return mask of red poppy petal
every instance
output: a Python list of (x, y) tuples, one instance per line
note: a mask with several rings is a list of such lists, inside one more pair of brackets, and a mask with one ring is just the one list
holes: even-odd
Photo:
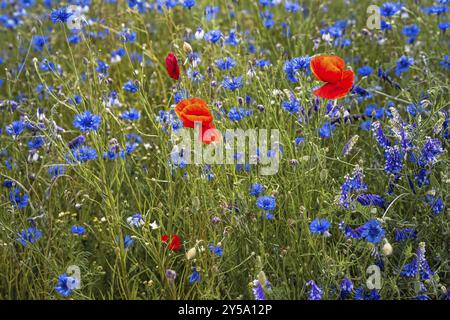
[(216, 129), (215, 129), (213, 124), (211, 123), (210, 123), (203, 126), (202, 131), (202, 142), (205, 144), (217, 143), (221, 141), (222, 137), (221, 133)]
[(322, 82), (335, 83), (341, 80), (343, 75), (343, 71), (345, 67), (345, 61), (341, 58), (337, 56), (333, 55), (319, 55), (312, 58), (310, 63), (311, 69), (316, 78)]
[(314, 91), (314, 94), (319, 97), (327, 99), (338, 99), (342, 98), (349, 92), (353, 85), (354, 79), (354, 74), (352, 70), (347, 70), (343, 72), (343, 76), (342, 80), (336, 83), (329, 83), (325, 85)]
[(174, 235), (173, 234), (171, 243), (169, 247), (170, 250), (175, 251), (179, 250), (181, 248), (181, 244), (180, 241), (181, 239), (178, 235)]
[(214, 119), (206, 103), (203, 99), (197, 98), (187, 99), (182, 101), (176, 105), (175, 110), (176, 113), (182, 122), (185, 127), (194, 128), (194, 122), (209, 123)]
[(169, 236), (168, 235), (164, 235), (161, 237), (161, 241), (167, 243), (169, 238)]

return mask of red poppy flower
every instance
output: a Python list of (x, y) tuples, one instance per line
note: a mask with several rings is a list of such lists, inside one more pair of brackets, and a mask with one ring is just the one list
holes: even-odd
[(311, 60), (311, 69), (313, 73), (318, 80), (327, 83), (313, 92), (316, 96), (328, 99), (339, 99), (344, 97), (349, 92), (353, 85), (354, 79), (354, 74), (352, 70), (344, 70), (346, 65), (343, 59), (334, 55), (316, 55)]
[(171, 52), (170, 52), (166, 58), (166, 68), (169, 75), (172, 79), (177, 80), (179, 79), (180, 74), (180, 70), (176, 56)]
[(202, 138), (203, 143), (208, 144), (215, 141), (218, 141), (221, 137), (220, 133), (216, 130), (213, 123), (213, 116), (209, 109), (205, 100), (198, 98), (190, 98), (182, 101), (175, 106), (175, 111), (185, 127), (195, 128), (195, 123), (200, 123), (202, 131)]
[[(169, 250), (173, 251), (177, 251), (181, 249), (181, 239), (177, 234), (173, 235), (171, 241), (169, 245)], [(168, 243), (169, 237), (168, 235), (164, 235), (161, 237), (161, 241), (165, 243)]]

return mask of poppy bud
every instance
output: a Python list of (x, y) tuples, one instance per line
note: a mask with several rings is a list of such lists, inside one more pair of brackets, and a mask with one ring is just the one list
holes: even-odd
[(180, 75), (180, 71), (177, 58), (176, 57), (171, 51), (166, 58), (166, 68), (169, 75), (172, 79), (177, 80), (178, 80)]
[(193, 50), (190, 44), (186, 42), (184, 42), (183, 46), (183, 50), (188, 54), (192, 52)]
[(187, 261), (188, 260), (190, 260), (196, 256), (196, 248), (194, 247), (189, 250), (188, 251), (186, 254)]
[(385, 243), (382, 249), (384, 255), (387, 256), (391, 255), (393, 251), (393, 249), (390, 243), (385, 239)]

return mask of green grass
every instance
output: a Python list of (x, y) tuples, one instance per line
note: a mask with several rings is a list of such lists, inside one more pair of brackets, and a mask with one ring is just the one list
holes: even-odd
[[(353, 114), (361, 114), (370, 102), (383, 106), (392, 100), (405, 122), (417, 124), (413, 142), (421, 149), (427, 136), (439, 137), (445, 150), (450, 143), (432, 130), (448, 110), (448, 71), (439, 66), (442, 56), (448, 53), (448, 37), (437, 28), (439, 17), (424, 14), (412, 1), (406, 1), (409, 18), (394, 17), (393, 31), (387, 31), (384, 45), (360, 33), (367, 20), (366, 7), (374, 1), (355, 1), (349, 6), (340, 1), (331, 1), (326, 13), (319, 1), (306, 1), (310, 15), (288, 14), (281, 5), (271, 9), (277, 22), (286, 21), (291, 25), (292, 37), (282, 37), (280, 24), (270, 31), (263, 27), (256, 1), (199, 1), (191, 11), (179, 7), (163, 13), (140, 14), (127, 8), (125, 0), (114, 6), (94, 0), (87, 16), (105, 19), (105, 24), (93, 23), (87, 31), (110, 31), (106, 39), (90, 39), (81, 33), (81, 44), (69, 45), (67, 38), (70, 32), (65, 25), (28, 16), (21, 27), (9, 31), (2, 27), (1, 42), (12, 47), (2, 49), (8, 57), (0, 76), (5, 81), (0, 90), (0, 100), (15, 100), (20, 92), (28, 97), (14, 113), (6, 103), (0, 109), (0, 122), (2, 129), (25, 114), (35, 123), (37, 107), (46, 109), (45, 146), (39, 150), (40, 159), (35, 162), (28, 161), (27, 142), (32, 134), (27, 130), (15, 140), (4, 133), (0, 136), (0, 149), (7, 149), (10, 156), (1, 158), (0, 177), (13, 180), (30, 195), (30, 205), (23, 211), (12, 207), (6, 187), (0, 191), (0, 299), (61, 299), (54, 289), (58, 278), (71, 264), (81, 267), (81, 289), (73, 291), (73, 299), (253, 299), (251, 283), (263, 270), (272, 284), (271, 299), (307, 299), (307, 282), (312, 279), (321, 287), (325, 298), (336, 299), (342, 279), (347, 275), (357, 287), (365, 286), (367, 267), (374, 264), (373, 245), (365, 241), (346, 239), (337, 225), (342, 221), (355, 227), (370, 219), (383, 217), (383, 227), (394, 250), (392, 256), (384, 257), (382, 299), (410, 299), (417, 295), (414, 285), (418, 280), (398, 276), (404, 264), (410, 262), (420, 242), (426, 242), (428, 264), (437, 275), (425, 282), (429, 297), (438, 299), (450, 282), (449, 254), (450, 226), (448, 218), (449, 163), (448, 152), (443, 153), (431, 170), (429, 186), (411, 191), (406, 177), (417, 174), (418, 166), (405, 161), (401, 180), (395, 184), (393, 196), (385, 194), (391, 177), (384, 172), (384, 156), (372, 133), (360, 130), (360, 122), (337, 125), (332, 137), (324, 139), (316, 132), (325, 122), (326, 101), (321, 100), (320, 108), (306, 124), (279, 107), (286, 96), (275, 94), (275, 90), (292, 90), (306, 109), (311, 108), (315, 99), (311, 90), (320, 83), (302, 73), (298, 84), (288, 82), (282, 69), (287, 58), (320, 53), (331, 53), (347, 58), (353, 71), (367, 63), (374, 68), (374, 74), (357, 82), (363, 88), (380, 87), (370, 100), (359, 103), (353, 98), (338, 101)], [(199, 84), (194, 84), (184, 75), (189, 64), (183, 65), (181, 87), (188, 90), (190, 96), (206, 99), (211, 109), (219, 113), (218, 101), (227, 109), (237, 105), (237, 97), (252, 96), (255, 100), (253, 116), (237, 123), (224, 118), (214, 120), (218, 128), (262, 128), (279, 129), (284, 152), (277, 175), (261, 176), (257, 167), (247, 173), (236, 171), (233, 165), (213, 165), (213, 180), (205, 179), (201, 166), (190, 165), (185, 169), (172, 169), (168, 162), (172, 147), (169, 136), (155, 120), (159, 110), (171, 110), (174, 83), (166, 74), (164, 59), (170, 50), (177, 55), (181, 65), (186, 59), (183, 44), (187, 29), (196, 30), (200, 25), (206, 30), (221, 29), (226, 35), (230, 29), (250, 30), (256, 47), (267, 49), (265, 54), (250, 54), (244, 41), (236, 48), (194, 40), (189, 42), (202, 59), (199, 70), (206, 78)], [(66, 173), (53, 181), (47, 172), (49, 166), (65, 162), (69, 141), (81, 133), (72, 126), (73, 117), (86, 109), (102, 116), (99, 132), (86, 134), (86, 144), (96, 149), (99, 159), (75, 166), (68, 165)], [(382, 195), (391, 203), (388, 210), (358, 205), (352, 210), (342, 210), (337, 201), (344, 178), (358, 165), (363, 168), (369, 192)], [(392, 76), (401, 84), (402, 90), (392, 88), (376, 76), (377, 68), (390, 69), (405, 52), (405, 38), (401, 33), (402, 26), (417, 23), (421, 29), (417, 42), (407, 54), (415, 58), (415, 64), (401, 77)], [(321, 44), (315, 49), (313, 39), (320, 37), (321, 20), (329, 23), (354, 16), (355, 25), (348, 28), (346, 35), (353, 38), (351, 46), (342, 48)], [(127, 53), (119, 64), (110, 65), (108, 80), (99, 81), (95, 70), (97, 58), (109, 62), (109, 52), (123, 46), (117, 36), (124, 24), (137, 33), (137, 42), (123, 45)], [(109, 161), (101, 158), (111, 138), (116, 138), (124, 147), (126, 133), (138, 133), (144, 140), (137, 150), (124, 160)], [(248, 194), (251, 183), (263, 183), (266, 195), (275, 195), (277, 203), (273, 221), (261, 220), (255, 198)], [(43, 235), (37, 242), (24, 247), (16, 240), (17, 232), (30, 226), (28, 218), (34, 218)], [(325, 218), (333, 223), (329, 238), (311, 235), (309, 225), (314, 218)], [(245, 76), (247, 84), (233, 93), (219, 86), (226, 74)], [(423, 199), (433, 188), (444, 201), (444, 211), (436, 217)], [(256, 58), (268, 58), (273, 64), (250, 80), (246, 75), (249, 64)], [(179, 252), (170, 252), (160, 240), (162, 234), (176, 234), (182, 238), (183, 246)], [(51, 51), (47, 45), (43, 52), (34, 52), (30, 42), (31, 35), (50, 35)], [(394, 241), (395, 228), (414, 227), (418, 233), (417, 240)], [(126, 106), (141, 110), (141, 120), (130, 125), (119, 118)], [(116, 89), (124, 108), (105, 108), (101, 98)], [(408, 104), (421, 102), (423, 95), (427, 95), (426, 113), (413, 117), (405, 111)], [(233, 56), (237, 63), (233, 71), (220, 71), (213, 62), (224, 56)], [(62, 75), (40, 71), (37, 61), (46, 58), (65, 71)], [(205, 21), (202, 8), (207, 4), (220, 6), (221, 12), (214, 21)], [(142, 229), (130, 228), (125, 219), (139, 211), (146, 222)], [(39, 83), (59, 88), (42, 100), (34, 90)], [(360, 138), (349, 156), (342, 156), (342, 148), (354, 134)], [(127, 93), (121, 88), (127, 80), (138, 80), (140, 88), (136, 94)], [(190, 286), (188, 278), (195, 263), (202, 278), (201, 282)], [(209, 241), (223, 246), (223, 257), (214, 256), (208, 249)], [(135, 243), (126, 250), (115, 239), (132, 235)], [(77, 236), (70, 234), (71, 225), (84, 225), (87, 235)], [(386, 116), (381, 123), (391, 141), (395, 141)], [(186, 260), (185, 252), (194, 246), (198, 248), (195, 260)], [(143, 55), (143, 64), (131, 62), (130, 54), (135, 51)], [(48, 15), (50, 11), (40, 4), (28, 11)], [(67, 101), (78, 93), (84, 101), (76, 107)], [(171, 283), (166, 277), (166, 269), (176, 270), (177, 279)], [(2, 163), (11, 156), (17, 164), (11, 171)], [(293, 142), (296, 136), (305, 137), (305, 142), (297, 148)], [(227, 16), (229, 6), (237, 13), (234, 20)], [(67, 131), (55, 134), (53, 122)], [(149, 228), (154, 220), (161, 227), (156, 230)], [(18, 65), (21, 61), (27, 66), (19, 72)], [(213, 217), (220, 217), (220, 223), (211, 223)], [(258, 111), (256, 104), (264, 106), (265, 112)], [(207, 66), (212, 66), (213, 73), (208, 75)]]

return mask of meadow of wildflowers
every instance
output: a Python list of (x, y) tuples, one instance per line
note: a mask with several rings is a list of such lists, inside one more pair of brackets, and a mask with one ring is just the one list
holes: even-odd
[[(435, 0), (386, 2), (365, 0), (227, 0), (0, 0), (0, 299), (309, 299), (313, 300), (450, 299), (449, 144), (450, 138), (448, 0)], [(236, 139), (253, 130), (271, 130), (270, 142), (248, 154), (228, 145), (233, 138), (226, 130), (237, 130)], [(204, 156), (193, 161), (180, 133), (193, 134), (192, 143)], [(206, 152), (218, 153), (222, 145), (232, 161), (207, 161)], [(271, 165), (271, 171), (264, 171), (262, 164)]]

